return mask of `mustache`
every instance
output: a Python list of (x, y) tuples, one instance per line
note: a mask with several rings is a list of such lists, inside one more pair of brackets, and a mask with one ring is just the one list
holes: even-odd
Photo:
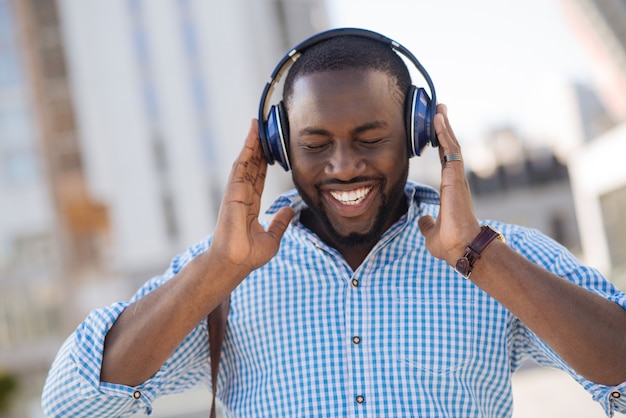
[(327, 179), (317, 184), (318, 187), (326, 186), (339, 185), (347, 185), (357, 183), (375, 181), (381, 181), (385, 180), (381, 177), (365, 176), (358, 176), (348, 180), (344, 180), (333, 178)]

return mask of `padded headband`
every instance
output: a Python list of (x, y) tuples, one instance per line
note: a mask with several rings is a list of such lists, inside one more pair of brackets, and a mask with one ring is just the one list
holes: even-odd
[(417, 69), (426, 82), (430, 91), (430, 99), (423, 89), (414, 88), (410, 90), (411, 97), (407, 97), (409, 107), (406, 116), (408, 142), (410, 156), (420, 155), (423, 148), (429, 143), (433, 146), (438, 146), (436, 134), (432, 120), (436, 112), (436, 94), (434, 86), (430, 77), (417, 58), (406, 48), (397, 42), (383, 35), (373, 31), (356, 28), (339, 28), (326, 31), (310, 37), (294, 47), (278, 62), (270, 76), (270, 80), (266, 83), (261, 96), (258, 113), (259, 133), (265, 156), (270, 165), (277, 161), (286, 170), (290, 170), (288, 151), (288, 123), (285, 110), (281, 105), (269, 107), (269, 99), (276, 85), (280, 80), (284, 72), (309, 48), (326, 40), (340, 36), (357, 36), (372, 39), (387, 45), (396, 52), (410, 61)]

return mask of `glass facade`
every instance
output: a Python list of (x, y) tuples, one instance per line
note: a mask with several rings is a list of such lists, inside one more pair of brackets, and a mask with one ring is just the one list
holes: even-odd
[(19, 43), (11, 5), (7, 0), (0, 0), (0, 180), (6, 187), (16, 187), (34, 183), (40, 176), (40, 165), (37, 155), (35, 132), (33, 128), (32, 114), (29, 106), (26, 79), (19, 52)]

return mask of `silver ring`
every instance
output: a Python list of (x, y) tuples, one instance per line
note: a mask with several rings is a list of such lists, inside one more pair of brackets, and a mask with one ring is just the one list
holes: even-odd
[(442, 163), (444, 164), (450, 161), (462, 161), (462, 158), (460, 153), (452, 153), (443, 156)]

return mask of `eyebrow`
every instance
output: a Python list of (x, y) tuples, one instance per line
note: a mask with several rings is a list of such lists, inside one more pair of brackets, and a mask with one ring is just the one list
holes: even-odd
[[(386, 128), (389, 124), (385, 121), (379, 120), (375, 120), (358, 126), (351, 131), (351, 134), (357, 134), (365, 132), (371, 130), (375, 129)], [(300, 136), (315, 135), (326, 136), (330, 136), (330, 132), (326, 129), (309, 127), (305, 127), (299, 131)]]

